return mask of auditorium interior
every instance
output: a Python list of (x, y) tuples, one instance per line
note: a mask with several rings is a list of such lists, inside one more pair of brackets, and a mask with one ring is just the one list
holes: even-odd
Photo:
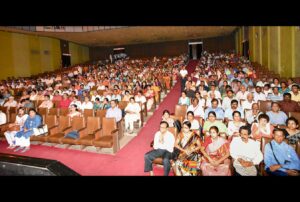
[(184, 176), (300, 176), (300, 26), (0, 26), (0, 176)]

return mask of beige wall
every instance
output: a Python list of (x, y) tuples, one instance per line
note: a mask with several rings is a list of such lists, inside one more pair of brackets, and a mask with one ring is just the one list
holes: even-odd
[[(249, 38), (250, 60), (256, 62), (258, 62), (284, 77), (300, 77), (300, 31), (297, 27), (287, 26), (253, 26), (249, 28)], [(238, 28), (238, 29), (235, 35), (236, 39), (236, 49), (239, 53), (240, 44), (242, 44), (242, 40), (237, 33), (241, 32), (242, 28)]]

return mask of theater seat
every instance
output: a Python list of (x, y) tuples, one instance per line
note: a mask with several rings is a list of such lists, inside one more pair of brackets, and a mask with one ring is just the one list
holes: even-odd
[(60, 143), (59, 140), (61, 138), (65, 135), (65, 131), (71, 128), (70, 123), (70, 118), (67, 116), (61, 116), (59, 117), (59, 121), (58, 130), (54, 133), (49, 135), (48, 139), (46, 140), (49, 142), (56, 143)]
[(96, 138), (97, 139), (93, 140), (93, 144), (95, 147), (102, 148), (111, 148), (113, 149), (113, 153), (116, 153), (120, 148), (119, 142), (118, 131), (116, 122), (115, 118), (102, 118), (102, 129), (101, 129), (99, 134), (96, 134)]
[(93, 140), (97, 139), (96, 138), (96, 133), (99, 137), (100, 133), (101, 127), (101, 118), (99, 117), (87, 117), (87, 127), (83, 130), (79, 132), (80, 137), (77, 143), (78, 144), (84, 146), (93, 146)]
[[(80, 132), (81, 131), (85, 129), (86, 129), (85, 122), (85, 118), (83, 117), (73, 117), (71, 123), (71, 128), (70, 128), (64, 132), (64, 135), (67, 135), (69, 132), (74, 131)], [(78, 143), (78, 139), (75, 139), (67, 137), (63, 137), (59, 139), (59, 142), (62, 144), (71, 144), (73, 145)]]
[(47, 142), (50, 134), (53, 134), (57, 132), (58, 126), (57, 116), (55, 115), (47, 115), (45, 118), (45, 124), (47, 125), (48, 129), (48, 133), (44, 135), (35, 136), (31, 136), (30, 139), (32, 141), (36, 141)]
[[(263, 137), (262, 136), (261, 143), (261, 151), (264, 156), (264, 152), (266, 144), (267, 144), (273, 140), (274, 139)], [(261, 176), (268, 176), (268, 175), (265, 170), (265, 165), (263, 160), (259, 165), (259, 169), (258, 173), (259, 172)]]

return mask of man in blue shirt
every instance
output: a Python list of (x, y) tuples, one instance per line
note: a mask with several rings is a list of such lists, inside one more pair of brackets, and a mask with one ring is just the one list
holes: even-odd
[(267, 96), (267, 100), (276, 101), (281, 101), (283, 100), (283, 96), (280, 92), (279, 94), (279, 88), (277, 87), (273, 87), (273, 93), (272, 93)]
[(219, 119), (223, 120), (224, 118), (224, 112), (222, 108), (218, 107), (218, 100), (214, 98), (213, 100), (212, 98), (211, 105), (212, 107), (206, 109), (205, 112), (205, 121), (208, 117), (208, 113), (211, 111), (214, 111), (216, 114), (216, 118)]
[(225, 112), (225, 123), (227, 123), (231, 120), (233, 120), (232, 112), (233, 113), (235, 111), (239, 111), (241, 113), (241, 117), (243, 120), (244, 116), (244, 113), (242, 109), (243, 108), (238, 107), (238, 101), (234, 99), (234, 100), (231, 101), (231, 108), (226, 109)]
[(34, 133), (34, 128), (38, 128), (42, 123), (42, 119), (40, 115), (38, 115), (34, 109), (30, 109), (29, 111), (29, 115), (24, 124), (23, 129), (16, 133), (15, 138), (15, 145), (20, 147), (14, 150), (15, 152), (21, 150), (22, 154), (30, 149), (30, 135), (31, 137)]
[(300, 161), (298, 156), (293, 148), (285, 142), (284, 141), (284, 133), (282, 129), (275, 128), (273, 132), (274, 134), (274, 140), (267, 144), (265, 148), (264, 155), (265, 169), (268, 174), (274, 176), (299, 176), (300, 166)]

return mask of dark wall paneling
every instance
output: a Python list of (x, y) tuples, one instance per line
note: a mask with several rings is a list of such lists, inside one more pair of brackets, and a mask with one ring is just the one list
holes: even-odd
[[(188, 53), (188, 40), (183, 40), (179, 41), (165, 42), (142, 44), (138, 44), (118, 46), (119, 47), (124, 47), (127, 55), (128, 55), (132, 58), (139, 58), (159, 56), (176, 56), (184, 53)], [(203, 50), (211, 52), (221, 51), (225, 52), (226, 51), (235, 50), (235, 43), (234, 36), (232, 33), (231, 35), (219, 37), (199, 39), (194, 39), (189, 41), (203, 41)], [(90, 47), (90, 59), (93, 60), (105, 59), (109, 59), (109, 55), (113, 53), (113, 48), (116, 48), (117, 46), (114, 47)]]

